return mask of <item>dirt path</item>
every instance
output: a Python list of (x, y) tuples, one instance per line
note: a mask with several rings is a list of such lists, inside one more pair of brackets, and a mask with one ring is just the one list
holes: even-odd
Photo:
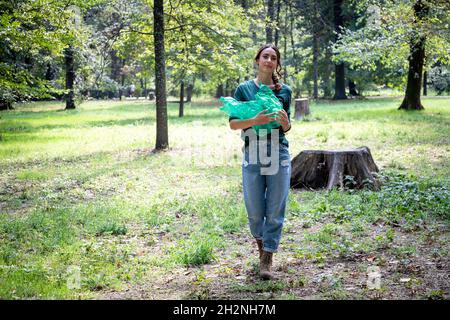
[[(263, 281), (258, 278), (258, 265), (256, 244), (245, 230), (240, 233), (227, 235), (225, 248), (216, 251), (216, 261), (200, 267), (176, 267), (169, 270), (155, 269), (145, 277), (138, 284), (128, 285), (122, 291), (102, 291), (97, 294), (99, 299), (246, 299), (450, 299), (450, 272), (448, 256), (438, 254), (448, 250), (448, 238), (445, 225), (435, 225), (433, 231), (428, 233), (407, 233), (397, 230), (395, 239), (389, 247), (370, 254), (360, 254), (356, 253), (345, 258), (328, 255), (324, 261), (317, 261), (299, 256), (295, 249), (303, 243), (303, 228), (293, 220), (289, 233), (283, 235), (283, 242), (278, 253), (274, 257), (274, 268), (276, 279), (271, 281)], [(380, 289), (368, 289), (368, 267), (378, 267), (381, 274)], [(398, 248), (403, 248), (416, 244), (417, 251), (413, 253), (401, 253)], [(381, 227), (375, 224), (374, 229)], [(443, 249), (442, 243), (447, 243)]]

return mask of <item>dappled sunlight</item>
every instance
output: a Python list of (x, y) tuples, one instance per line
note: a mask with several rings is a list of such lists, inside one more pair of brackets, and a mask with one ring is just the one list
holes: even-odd
[[(368, 146), (382, 174), (388, 174), (390, 180), (397, 173), (416, 180), (422, 201), (412, 202), (418, 191), (408, 189), (416, 183), (401, 180), (394, 186), (405, 200), (399, 199), (387, 189), (380, 194), (363, 191), (354, 193), (291, 190), (281, 251), (276, 255), (274, 273), (282, 278), (268, 283), (257, 280), (258, 266), (255, 249), (247, 229), (247, 218), (242, 198), (241, 171), (243, 141), (238, 130), (229, 129), (227, 116), (211, 106), (188, 106), (185, 117), (178, 118), (176, 104), (169, 107), (169, 149), (158, 152), (154, 151), (155, 135), (154, 110), (147, 110), (145, 102), (87, 102), (76, 112), (61, 113), (47, 110), (40, 114), (36, 109), (9, 113), (3, 118), (0, 145), (0, 181), (1, 229), (19, 242), (2, 240), (0, 263), (17, 265), (19, 271), (7, 274), (10, 283), (23, 276), (19, 269), (28, 264), (34, 268), (29, 280), (34, 286), (39, 287), (38, 274), (47, 274), (58, 278), (58, 271), (74, 265), (80, 266), (84, 276), (82, 290), (78, 293), (65, 290), (58, 282), (50, 282), (43, 293), (53, 297), (114, 298), (159, 299), (230, 298), (235, 299), (258, 298), (337, 297), (373, 297), (364, 287), (366, 261), (395, 261), (404, 255), (425, 254), (429, 248), (421, 244), (411, 249), (420, 237), (435, 236), (432, 246), (435, 255), (442, 256), (445, 235), (440, 224), (434, 226), (438, 235), (427, 235), (423, 223), (432, 224), (445, 209), (443, 184), (450, 173), (447, 154), (449, 110), (439, 105), (419, 114), (404, 114), (393, 109), (396, 101), (364, 101), (364, 105), (317, 102), (314, 108), (312, 121), (292, 121), (292, 129), (287, 135), (290, 145), (291, 158), (306, 149), (344, 149)], [(392, 288), (396, 283), (396, 273), (390, 269), (386, 273), (385, 286)], [(439, 286), (439, 272), (434, 269), (436, 276), (426, 281), (431, 286)], [(400, 290), (385, 296), (406, 296), (405, 291)], [(414, 258), (418, 266), (428, 263)], [(434, 208), (427, 201), (435, 201)]]

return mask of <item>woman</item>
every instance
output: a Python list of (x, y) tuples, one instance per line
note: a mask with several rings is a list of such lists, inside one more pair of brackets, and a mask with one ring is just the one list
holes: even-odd
[[(269, 279), (273, 277), (271, 269), (273, 252), (277, 252), (281, 236), (287, 199), (289, 191), (291, 170), (289, 146), (285, 133), (291, 129), (290, 118), (291, 89), (286, 85), (279, 82), (281, 66), (281, 60), (280, 53), (277, 47), (271, 44), (266, 44), (258, 50), (255, 59), (258, 69), (256, 78), (242, 83), (237, 88), (234, 95), (235, 99), (241, 101), (255, 100), (255, 96), (261, 83), (270, 87), (275, 95), (283, 105), (283, 109), (275, 113), (261, 112), (251, 119), (241, 120), (230, 117), (230, 128), (234, 130), (243, 129), (244, 147), (244, 157), (242, 167), (244, 200), (248, 215), (250, 230), (257, 243), (260, 257), (260, 276), (264, 279)], [(279, 125), (268, 134), (257, 136), (252, 131), (251, 126), (265, 124), (275, 121)], [(275, 166), (275, 170), (267, 170), (267, 162), (263, 151), (268, 151), (271, 166)]]

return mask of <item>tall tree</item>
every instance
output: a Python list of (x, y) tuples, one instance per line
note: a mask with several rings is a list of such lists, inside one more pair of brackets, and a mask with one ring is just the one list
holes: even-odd
[[(55, 87), (52, 82), (46, 74), (48, 61), (58, 59), (64, 56), (64, 50), (69, 44), (77, 45), (77, 36), (85, 32), (82, 26), (74, 24), (74, 12), (72, 8), (76, 8), (81, 12), (93, 4), (94, 0), (83, 1), (79, 0), (49, 0), (33, 1), (20, 0), (16, 1), (0, 1), (0, 109), (10, 108), (14, 102), (36, 99), (52, 98), (61, 94), (64, 89)], [(38, 67), (41, 63), (46, 65), (45, 71)]]
[[(337, 100), (342, 99), (347, 99), (345, 88), (345, 66), (343, 61), (338, 61), (335, 65), (335, 93), (333, 98)], [(335, 38), (335, 42), (339, 42), (338, 41), (342, 32), (342, 28), (344, 27), (343, 22), (343, 15), (342, 10), (343, 0), (333, 0), (334, 10), (334, 19), (335, 31), (336, 35)]]
[(280, 13), (282, 9), (282, 0), (277, 0), (276, 13), (276, 26), (274, 40), (275, 45), (278, 46), (280, 29)]
[(274, 0), (267, 0), (267, 8), (266, 27), (266, 42), (268, 43), (272, 43), (273, 41), (273, 28), (275, 17), (275, 13)]
[(167, 100), (166, 99), (166, 74), (165, 57), (164, 34), (164, 0), (155, 0), (153, 9), (154, 17), (154, 33), (155, 55), (155, 83), (156, 105), (156, 142), (155, 149), (160, 150), (168, 148), (169, 144), (168, 135)]
[[(334, 36), (334, 22), (333, 18), (329, 13), (333, 11), (332, 5), (332, 1), (328, 0), (300, 0), (296, 2), (296, 9), (298, 13), (302, 18), (298, 26), (302, 26), (305, 30), (304, 43), (305, 47), (311, 47), (312, 57), (309, 55), (308, 58), (312, 58), (312, 63), (308, 63), (304, 66), (308, 69), (308, 75), (312, 73), (313, 89), (312, 95), (314, 99), (317, 99), (319, 94), (319, 75), (323, 79), (326, 74), (320, 74), (321, 69), (319, 64), (333, 64), (324, 53), (322, 59), (320, 54), (326, 51), (330, 41)], [(310, 69), (312, 66), (312, 72)]]
[[(408, 77), (405, 95), (402, 103), (398, 109), (413, 110), (419, 110), (424, 109), (420, 97), (421, 92), (423, 68), (425, 57), (425, 47), (426, 37), (423, 35), (418, 35), (418, 37), (412, 37), (410, 41), (410, 53), (408, 59), (409, 60)], [(417, 0), (413, 7), (414, 11), (414, 23), (420, 24), (427, 18), (429, 11), (429, 7), (427, 1)]]
[(184, 103), (185, 83), (183, 79), (182, 79), (180, 83), (180, 88), (179, 105), (179, 117), (183, 117), (184, 115)]
[(66, 93), (65, 97), (66, 105), (65, 109), (76, 109), (75, 102), (75, 94), (74, 90), (75, 76), (74, 49), (73, 45), (69, 45), (64, 52), (65, 67), (66, 79)]
[[(436, 63), (442, 63), (446, 65), (450, 63), (448, 28), (450, 17), (448, 13), (448, 1), (440, 0), (427, 1), (423, 0), (401, 0), (393, 2), (380, 0), (355, 0), (361, 16), (358, 22), (361, 27), (357, 30), (346, 29), (338, 42), (334, 47), (335, 54), (341, 59), (352, 65), (352, 68), (357, 67), (361, 70), (370, 70), (373, 77), (382, 79), (386, 83), (392, 83), (397, 81), (395, 77), (400, 78), (398, 89), (406, 86), (405, 95), (399, 109), (414, 110), (424, 109), (420, 99), (425, 54), (427, 58), (427, 65), (431, 66)], [(379, 77), (380, 70), (389, 71), (389, 77)]]

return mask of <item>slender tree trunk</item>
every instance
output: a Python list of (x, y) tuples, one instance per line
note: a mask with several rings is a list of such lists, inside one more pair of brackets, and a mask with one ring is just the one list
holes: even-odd
[(143, 82), (144, 80), (143, 91), (143, 96), (145, 100), (147, 97), (147, 80), (145, 77), (144, 79)]
[[(122, 61), (117, 55), (117, 51), (113, 49), (110, 51), (111, 67), (111, 72), (110, 76), (112, 80), (113, 80), (119, 85), (121, 82), (121, 76), (120, 78), (121, 72), (121, 65)], [(122, 92), (120, 87), (118, 91), (116, 94), (117, 96), (118, 94), (118, 98), (121, 98), (121, 94)]]
[(323, 87), (324, 93), (323, 91), (324, 98), (330, 98), (332, 93), (331, 89), (332, 85), (331, 81), (331, 76), (333, 65), (331, 58), (332, 58), (332, 53), (329, 47), (328, 46), (325, 50), (325, 61), (326, 65), (324, 69), (324, 71), (322, 75)]
[(339, 63), (335, 65), (335, 93), (333, 99), (338, 100), (343, 99), (347, 99), (346, 93), (345, 90), (345, 67), (343, 63)]
[(356, 89), (356, 85), (354, 81), (350, 79), (348, 81), (349, 94), (352, 96), (359, 96), (359, 94)]
[(187, 86), (186, 94), (187, 94), (186, 102), (190, 103), (192, 99), (192, 96), (195, 82), (195, 78), (193, 78), (192, 81), (189, 82)]
[(48, 62), (47, 65), (47, 67), (45, 77), (46, 80), (51, 81), (55, 79), (56, 70), (52, 64), (53, 63)]
[(221, 98), (219, 97), (224, 96), (224, 87), (223, 83), (222, 83), (217, 86), (215, 98)]
[(165, 59), (164, 36), (164, 5), (163, 7), (164, 0), (154, 0), (154, 32), (155, 54), (155, 83), (156, 105), (156, 142), (155, 149), (160, 150), (168, 148), (169, 144), (168, 137), (168, 122), (167, 111), (166, 90)]
[(276, 18), (276, 26), (274, 39), (275, 45), (276, 46), (278, 47), (279, 36), (280, 18), (281, 4), (281, 0), (277, 0)]
[(423, 96), (427, 96), (427, 71), (424, 71), (423, 76)]
[[(281, 34), (283, 41), (283, 57), (287, 57), (287, 36), (288, 27), (287, 23), (288, 11), (289, 4), (284, 0), (284, 8), (285, 8), (283, 17), (281, 18), (282, 24), (282, 30)], [(287, 68), (286, 64), (283, 64), (283, 78), (285, 84), (287, 81)]]
[(231, 87), (231, 83), (230, 79), (227, 79), (227, 80), (225, 84), (225, 95), (227, 96), (231, 96), (233, 93), (233, 88)]
[(181, 80), (180, 87), (180, 92), (179, 109), (179, 117), (183, 117), (184, 115), (184, 80)]
[(296, 54), (294, 38), (294, 28), (293, 26), (295, 18), (293, 14), (292, 7), (292, 6), (289, 7), (290, 13), (290, 19), (289, 17), (290, 25), (290, 31), (289, 29), (291, 44), (292, 55), (294, 66), (294, 72), (297, 73), (298, 71), (298, 66)]
[[(125, 93), (123, 89), (124, 88), (125, 78), (125, 74), (123, 72), (120, 72), (120, 82), (119, 95), (119, 99), (122, 100), (122, 97)], [(125, 65), (125, 59), (121, 59), (121, 61), (122, 69)]]
[(268, 43), (272, 43), (273, 41), (273, 31), (272, 26), (274, 19), (274, 0), (267, 0), (267, 16), (269, 20), (268, 24), (266, 26), (266, 42)]
[[(287, 36), (285, 33), (283, 36), (284, 41), (283, 56), (286, 57), (287, 57)], [(285, 84), (287, 81), (287, 66), (285, 65), (283, 66), (284, 70), (283, 75)], [(287, 28), (286, 29), (287, 31)]]
[(318, 27), (319, 29), (318, 20), (318, 13), (317, 2), (314, 2), (313, 7), (314, 13), (313, 11), (313, 16), (314, 18), (312, 22), (313, 44), (313, 97), (314, 99), (318, 99), (318, 69), (319, 47), (319, 32)]
[(69, 47), (65, 49), (65, 58), (66, 80), (66, 89), (68, 92), (65, 97), (66, 105), (65, 109), (76, 109), (75, 103), (74, 90), (75, 75), (74, 56), (74, 49), (72, 45), (69, 45)]
[[(335, 92), (334, 99), (336, 100), (343, 99), (347, 99), (345, 88), (345, 67), (343, 62), (338, 62), (335, 66)], [(334, 0), (334, 22), (336, 35), (335, 40), (336, 41), (338, 40), (341, 33), (341, 28), (343, 27), (343, 23), (342, 8), (343, 0)]]
[[(425, 46), (426, 38), (422, 36), (417, 39), (411, 39), (410, 46), (409, 65), (407, 85), (404, 100), (398, 109), (413, 110), (420, 110), (425, 109), (421, 103), (420, 92), (421, 91), (423, 67), (425, 58)], [(419, 23), (421, 19), (428, 15), (429, 6), (421, 0), (417, 0), (414, 6), (415, 21)]]
[(318, 61), (319, 53), (318, 38), (318, 34), (317, 32), (313, 32), (313, 98), (316, 99), (318, 98)]

